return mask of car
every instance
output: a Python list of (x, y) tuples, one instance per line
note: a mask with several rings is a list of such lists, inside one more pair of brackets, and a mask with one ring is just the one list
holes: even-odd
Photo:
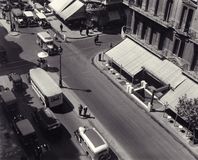
[(8, 118), (13, 119), (13, 116), (14, 118), (16, 114), (17, 116), (18, 110), (18, 103), (16, 98), (14, 94), (11, 90), (7, 89), (4, 89), (4, 90), (0, 92), (0, 105), (2, 106), (6, 113), (8, 117)]
[(51, 24), (46, 20), (41, 20), (41, 27), (44, 29), (50, 29), (51, 28)]
[(22, 145), (28, 149), (31, 149), (38, 145), (38, 138), (35, 130), (33, 126), (29, 120), (20, 114), (14, 117), (12, 122), (13, 128), (20, 141)]
[(34, 110), (33, 118), (36, 122), (44, 131), (48, 133), (53, 133), (57, 131), (55, 130), (60, 130), (61, 124), (59, 120), (58, 120), (54, 114), (49, 108), (45, 107), (46, 108), (41, 108), (36, 110), (35, 112)]

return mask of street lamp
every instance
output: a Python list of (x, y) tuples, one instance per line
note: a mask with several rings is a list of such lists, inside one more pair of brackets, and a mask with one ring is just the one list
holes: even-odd
[(58, 47), (59, 59), (59, 87), (63, 87), (62, 82), (62, 62), (61, 57), (62, 59), (61, 55), (62, 57), (62, 52), (63, 50), (61, 46)]

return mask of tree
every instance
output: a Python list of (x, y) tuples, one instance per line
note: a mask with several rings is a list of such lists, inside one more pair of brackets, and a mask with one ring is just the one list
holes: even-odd
[(198, 98), (194, 98), (194, 99), (186, 97), (188, 96), (186, 95), (185, 95), (180, 98), (179, 97), (178, 105), (176, 107), (177, 116), (175, 117), (179, 116), (185, 120), (188, 124), (187, 133), (186, 135), (188, 136), (189, 131), (192, 131), (193, 133), (193, 142), (195, 142), (195, 140), (196, 136), (195, 138), (196, 129), (198, 126)]

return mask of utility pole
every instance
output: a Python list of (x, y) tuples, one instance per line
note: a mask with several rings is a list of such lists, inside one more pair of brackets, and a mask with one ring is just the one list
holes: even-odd
[(61, 46), (58, 47), (59, 57), (59, 87), (63, 87), (62, 82), (62, 52), (63, 50)]

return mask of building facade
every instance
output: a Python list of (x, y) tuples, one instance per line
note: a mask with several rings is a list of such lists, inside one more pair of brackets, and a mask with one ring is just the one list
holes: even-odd
[(134, 40), (138, 43), (143, 46), (154, 54), (159, 57), (166, 58), (170, 60), (183, 69), (189, 71), (198, 71), (198, 12), (197, 8), (198, 4), (197, 0), (123, 0), (123, 2), (127, 8), (127, 19), (125, 31), (126, 35)]

